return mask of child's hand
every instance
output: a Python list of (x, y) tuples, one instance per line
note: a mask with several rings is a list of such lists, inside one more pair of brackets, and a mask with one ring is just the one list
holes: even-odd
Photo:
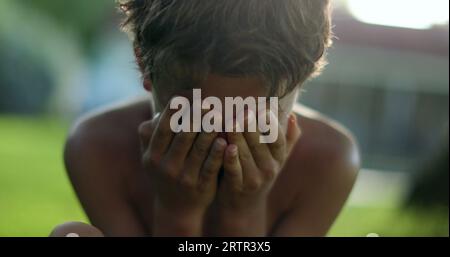
[[(155, 198), (155, 218), (161, 217), (169, 220), (170, 226), (176, 226), (177, 222), (187, 223), (180, 226), (202, 223), (204, 213), (215, 197), (217, 185), (217, 177), (222, 164), (224, 152), (227, 145), (223, 138), (217, 137), (217, 133), (173, 133), (170, 127), (170, 119), (173, 112), (167, 106), (163, 113), (152, 120), (141, 125), (140, 132), (143, 151), (143, 163), (153, 183)], [(155, 225), (162, 226), (160, 221)]]
[[(264, 144), (259, 142), (260, 132), (229, 133), (228, 138), (229, 144), (225, 152), (224, 161), (224, 178), (219, 187), (218, 196), (219, 205), (218, 210), (221, 220), (225, 223), (223, 227), (226, 231), (233, 233), (240, 229), (239, 227), (232, 228), (233, 224), (245, 225), (242, 232), (246, 232), (253, 233), (247, 228), (251, 227), (259, 231), (254, 231), (253, 235), (259, 235), (264, 234), (266, 204), (267, 196), (278, 174), (283, 167), (295, 143), (300, 136), (300, 132), (295, 115), (291, 114), (288, 121), (288, 127), (286, 135), (280, 126), (278, 128), (278, 137), (277, 141), (271, 144)], [(236, 235), (222, 231), (226, 235)]]

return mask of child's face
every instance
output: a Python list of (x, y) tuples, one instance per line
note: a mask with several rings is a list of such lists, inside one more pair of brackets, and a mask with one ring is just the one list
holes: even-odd
[[(225, 103), (225, 97), (240, 97), (244, 98), (251, 97), (266, 97), (268, 93), (268, 89), (264, 84), (262, 80), (255, 77), (227, 77), (210, 74), (202, 84), (197, 87), (201, 89), (202, 100), (210, 96), (215, 96)], [(184, 89), (181, 87), (167, 85), (159, 85), (158, 87), (154, 87), (152, 92), (155, 103), (156, 112), (161, 112), (169, 102), (172, 97), (176, 95), (192, 99), (193, 93), (193, 89)], [(279, 121), (283, 129), (286, 130), (287, 117), (292, 110), (294, 102), (296, 98), (297, 92), (293, 92), (279, 99)]]

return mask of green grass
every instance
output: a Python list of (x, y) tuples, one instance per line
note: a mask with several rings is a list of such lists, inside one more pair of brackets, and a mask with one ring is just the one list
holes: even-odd
[[(62, 149), (67, 127), (55, 119), (41, 118), (11, 117), (0, 116), (0, 236), (47, 236), (55, 225), (68, 221), (87, 221), (79, 205), (64, 171), (62, 160)], [(341, 214), (330, 232), (329, 236), (365, 236), (370, 233), (376, 233), (382, 236), (448, 236), (448, 210), (440, 211), (406, 210), (393, 207), (382, 208), (366, 207), (347, 207)]]
[(448, 209), (435, 209), (431, 210), (415, 209), (407, 209), (388, 207), (348, 207), (343, 210), (330, 232), (328, 236), (352, 236), (363, 237), (373, 233), (377, 234), (382, 237), (414, 236), (412, 237), (423, 236), (427, 237), (432, 236), (449, 236), (449, 226)]
[(65, 173), (62, 161), (62, 149), (65, 135), (66, 127), (54, 120), (11, 117), (0, 117), (0, 236), (47, 236), (54, 226), (65, 221), (78, 220), (85, 220), (84, 214), (78, 204)]

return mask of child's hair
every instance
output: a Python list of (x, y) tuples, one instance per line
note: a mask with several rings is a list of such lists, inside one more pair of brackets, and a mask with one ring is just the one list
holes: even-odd
[(329, 0), (119, 0), (121, 10), (127, 15), (123, 27), (133, 41), (144, 78), (150, 78), (155, 85), (161, 80), (175, 79), (186, 87), (190, 87), (210, 73), (232, 76), (258, 76), (266, 82), (271, 95), (284, 96), (306, 81), (310, 77), (319, 73), (325, 62), (325, 51), (330, 46), (332, 36)]

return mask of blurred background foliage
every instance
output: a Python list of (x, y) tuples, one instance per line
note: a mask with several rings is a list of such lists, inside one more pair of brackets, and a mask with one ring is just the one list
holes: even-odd
[(96, 40), (98, 32), (103, 27), (101, 26), (107, 19), (107, 17), (111, 17), (116, 14), (113, 10), (114, 6), (113, 5), (114, 0), (101, 0), (91, 1), (87, 0), (71, 1), (65, 1), (43, 0), (36, 1), (20, 0), (16, 0), (21, 5), (25, 5), (29, 8), (48, 16), (56, 23), (65, 28), (74, 31), (82, 42), (84, 48), (89, 49), (94, 41)]
[[(409, 12), (414, 14), (414, 6), (422, 13), (421, 17), (436, 18), (436, 24), (416, 23), (414, 17), (409, 26), (405, 26), (408, 17), (399, 16), (401, 22), (395, 25), (395, 20), (374, 21), (371, 15), (384, 5), (395, 6), (392, 1), (352, 0), (335, 0), (335, 32), (338, 38), (329, 55), (330, 64), (322, 76), (308, 83), (299, 101), (341, 122), (354, 132), (360, 144), (363, 156), (363, 168), (348, 203), (330, 232), (330, 236), (365, 236), (371, 232), (383, 236), (448, 236), (448, 20), (448, 1), (434, 0), (430, 2), (422, 0), (407, 1)], [(73, 220), (87, 220), (71, 188), (62, 163), (62, 150), (65, 137), (70, 126), (77, 117), (100, 106), (144, 94), (133, 58), (133, 52), (125, 34), (119, 31), (120, 18), (114, 0), (88, 0), (66, 1), (44, 0), (1, 0), (0, 8), (0, 236), (46, 236), (56, 224)], [(389, 7), (375, 17), (389, 17)], [(442, 20), (442, 9), (447, 9), (446, 19)]]

